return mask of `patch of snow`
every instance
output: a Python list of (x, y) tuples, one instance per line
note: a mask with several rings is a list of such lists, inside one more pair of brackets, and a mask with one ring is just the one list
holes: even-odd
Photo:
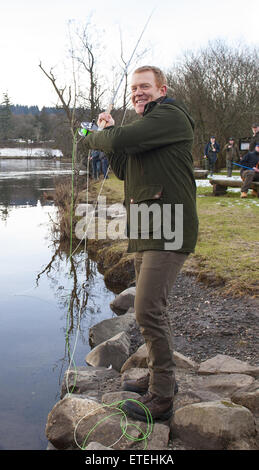
[[(207, 180), (202, 179), (200, 180), (195, 180), (196, 182), (196, 186), (199, 187), (212, 187), (211, 183)], [(240, 188), (238, 187), (236, 188), (232, 187), (228, 187), (228, 191), (240, 192)], [(232, 179), (239, 180), (241, 181), (242, 180), (238, 177), (232, 177)], [(227, 178), (226, 176), (225, 179)], [(231, 179), (230, 177), (229, 179)], [(222, 178), (223, 180), (223, 177)]]
[(25, 158), (32, 157), (44, 157), (49, 156), (61, 158), (63, 155), (62, 151), (57, 149), (41, 148), (0, 148), (0, 156), (3, 157), (21, 157)]

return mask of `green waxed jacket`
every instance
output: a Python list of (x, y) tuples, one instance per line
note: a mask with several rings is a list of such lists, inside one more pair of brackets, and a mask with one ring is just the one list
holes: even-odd
[[(196, 187), (193, 169), (192, 148), (194, 123), (183, 106), (176, 101), (166, 97), (147, 104), (142, 118), (122, 127), (112, 126), (99, 132), (93, 133), (86, 137), (87, 147), (103, 150), (108, 157), (111, 168), (119, 179), (124, 180), (125, 200), (125, 205), (127, 213), (127, 234), (129, 238), (128, 252), (148, 250), (167, 250), (188, 253), (193, 252), (197, 241), (198, 229), (198, 219), (196, 209)], [(141, 207), (148, 212), (148, 223), (141, 211)], [(137, 215), (131, 211), (137, 209)]]

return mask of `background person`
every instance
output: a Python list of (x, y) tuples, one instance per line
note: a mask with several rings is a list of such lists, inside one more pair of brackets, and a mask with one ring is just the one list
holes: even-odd
[(109, 164), (107, 157), (104, 153), (105, 152), (100, 152), (100, 156), (102, 172), (105, 180), (109, 178), (108, 174)]
[[(251, 168), (251, 170), (242, 168), (240, 172), (243, 182), (241, 189), (241, 198), (246, 198), (251, 184), (254, 181), (259, 181), (259, 140), (255, 145), (255, 152), (248, 152), (241, 160), (240, 164)], [(252, 190), (252, 196), (258, 196), (258, 191)]]
[(259, 143), (259, 123), (257, 122), (256, 122), (252, 124), (252, 130), (253, 136), (250, 141), (249, 148), (249, 152), (253, 152), (255, 150), (255, 146), (258, 141)]
[(204, 158), (207, 158), (208, 160), (208, 167), (210, 174), (212, 177), (215, 170), (215, 165), (217, 158), (217, 154), (218, 154), (220, 150), (220, 146), (219, 145), (216, 141), (215, 136), (211, 136), (210, 139), (210, 141), (206, 144), (204, 154)]
[(226, 160), (227, 176), (230, 177), (232, 176), (233, 166), (233, 162), (238, 163), (240, 162), (240, 155), (238, 147), (235, 142), (233, 137), (230, 137), (228, 143), (224, 146), (223, 151), (227, 152), (226, 153)]
[(93, 178), (96, 180), (100, 179), (99, 178), (101, 167), (100, 151), (98, 150), (92, 150), (90, 154), (90, 158), (92, 162)]

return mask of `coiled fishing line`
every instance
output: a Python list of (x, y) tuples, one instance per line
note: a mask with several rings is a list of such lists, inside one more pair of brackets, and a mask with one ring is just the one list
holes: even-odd
[[(96, 428), (110, 418), (117, 415), (121, 415), (120, 425), (122, 433), (120, 437), (113, 443), (109, 447), (113, 447), (124, 437), (129, 440), (136, 442), (144, 441), (144, 451), (147, 446), (147, 441), (153, 430), (153, 421), (152, 416), (149, 409), (142, 403), (135, 399), (129, 399), (131, 398), (123, 400), (114, 402), (108, 405), (104, 403), (94, 410), (94, 413), (99, 410), (105, 408), (110, 408), (115, 407), (115, 412), (99, 420), (89, 431), (85, 437), (83, 443), (79, 444), (76, 436), (78, 427), (83, 420), (92, 415), (92, 411), (85, 415), (79, 420), (74, 429), (74, 440), (76, 444), (80, 450), (85, 450), (86, 444), (87, 441)], [(146, 421), (147, 428), (145, 432), (135, 423), (129, 423), (126, 413), (121, 408), (126, 401), (132, 401), (136, 403), (141, 406), (145, 413), (146, 417)], [(134, 428), (140, 433), (141, 437), (135, 437), (128, 433), (127, 431), (129, 427)]]

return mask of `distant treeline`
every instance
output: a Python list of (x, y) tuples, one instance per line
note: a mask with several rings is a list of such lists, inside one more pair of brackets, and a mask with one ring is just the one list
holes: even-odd
[(34, 115), (38, 115), (44, 110), (45, 113), (50, 114), (61, 114), (65, 112), (62, 108), (52, 107), (46, 107), (44, 106), (41, 111), (38, 106), (30, 106), (17, 104), (15, 105), (10, 105), (10, 111), (15, 115), (22, 115), (20, 114), (26, 115), (30, 115), (28, 114)]

